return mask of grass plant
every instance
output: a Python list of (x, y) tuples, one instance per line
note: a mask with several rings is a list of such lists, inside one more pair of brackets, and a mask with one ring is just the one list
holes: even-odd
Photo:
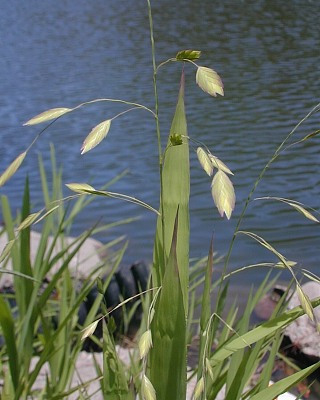
[[(107, 230), (115, 224), (93, 227), (71, 241), (66, 241), (66, 233), (70, 233), (72, 224), (77, 215), (93, 200), (79, 195), (72, 207), (65, 209), (61, 200), (61, 173), (55, 169), (54, 148), (51, 149), (53, 169), (52, 187), (49, 191), (47, 175), (40, 157), (39, 164), (41, 175), (46, 217), (42, 219), (41, 238), (33, 261), (30, 256), (31, 242), (30, 224), (22, 225), (30, 215), (31, 208), (28, 179), (26, 181), (21, 213), (15, 218), (12, 214), (8, 198), (1, 196), (2, 210), (5, 228), (2, 232), (13, 244), (10, 250), (10, 257), (12, 265), (14, 295), (17, 311), (8, 306), (5, 293), (0, 295), (0, 319), (1, 329), (6, 345), (2, 350), (3, 360), (8, 359), (9, 370), (2, 368), (1, 379), (5, 383), (4, 392), (12, 399), (21, 399), (36, 395), (32, 387), (45, 363), (49, 365), (50, 377), (47, 381), (45, 391), (51, 398), (64, 392), (68, 387), (75, 368), (75, 361), (82, 347), (81, 334), (82, 327), (78, 322), (78, 312), (80, 306), (95, 283), (95, 277), (108, 271), (111, 275), (104, 283), (105, 291), (113, 273), (120, 264), (126, 245), (120, 237), (100, 250), (109, 251), (110, 255), (104, 259), (89, 272), (86, 280), (77, 283), (68, 268), (71, 262), (77, 255), (87, 239), (95, 233)], [(89, 324), (96, 318), (102, 295), (96, 299), (84, 324)], [(56, 270), (49, 282), (45, 283), (48, 274), (52, 269)], [(120, 244), (119, 250), (110, 252), (110, 246)], [(31, 364), (31, 358), (36, 355), (40, 355), (35, 365)], [(130, 220), (118, 221), (118, 224), (131, 222)], [(2, 275), (7, 274), (6, 269), (2, 269)]]
[[(158, 210), (136, 197), (94, 188), (86, 183), (69, 183), (68, 188), (77, 193), (77, 201), (68, 215), (64, 208), (60, 188), (60, 174), (54, 174), (54, 193), (50, 196), (41, 164), (45, 208), (41, 212), (31, 213), (27, 180), (21, 214), (16, 222), (12, 216), (7, 198), (2, 199), (3, 213), (9, 242), (1, 256), (1, 261), (10, 256), (14, 266), (14, 282), (18, 312), (15, 319), (3, 295), (0, 296), (0, 321), (5, 342), (2, 365), (8, 360), (9, 369), (3, 374), (4, 388), (14, 399), (25, 399), (32, 394), (32, 386), (45, 362), (49, 361), (50, 373), (40, 398), (58, 399), (80, 389), (69, 387), (76, 360), (81, 348), (81, 340), (93, 334), (99, 321), (103, 319), (103, 366), (96, 364), (97, 378), (101, 378), (101, 396), (106, 399), (130, 399), (159, 400), (186, 399), (188, 372), (197, 379), (193, 395), (194, 400), (215, 399), (222, 390), (226, 400), (250, 399), (272, 400), (320, 367), (320, 362), (299, 371), (269, 387), (271, 372), (280, 346), (284, 328), (305, 313), (317, 324), (313, 309), (320, 304), (320, 298), (312, 301), (304, 294), (293, 266), (294, 262), (288, 259), (263, 238), (252, 232), (241, 231), (240, 226), (255, 190), (266, 171), (288, 145), (288, 141), (304, 121), (320, 110), (319, 104), (303, 118), (279, 146), (258, 177), (246, 201), (234, 232), (221, 276), (213, 282), (215, 257), (212, 240), (207, 260), (201, 268), (199, 263), (190, 266), (189, 251), (189, 202), (190, 188), (189, 141), (199, 142), (188, 136), (184, 103), (185, 91), (185, 70), (189, 64), (196, 69), (196, 82), (202, 90), (212, 96), (223, 95), (223, 84), (218, 74), (210, 68), (198, 65), (201, 52), (197, 50), (182, 50), (173, 57), (157, 65), (150, 0), (147, 0), (149, 15), (155, 102), (154, 109), (138, 103), (119, 99), (98, 99), (82, 103), (73, 108), (61, 107), (48, 110), (30, 119), (24, 125), (34, 125), (51, 121), (36, 137), (35, 141), (55, 120), (91, 103), (115, 102), (128, 107), (111, 118), (101, 122), (87, 135), (81, 148), (82, 154), (96, 147), (107, 135), (114, 119), (137, 109), (144, 109), (154, 117), (158, 151), (160, 198)], [(139, 352), (132, 356), (130, 365), (124, 366), (117, 353), (112, 333), (112, 325), (106, 323), (103, 316), (97, 320), (95, 316), (103, 295), (97, 298), (93, 311), (87, 318), (82, 333), (77, 325), (77, 311), (94, 283), (89, 275), (79, 293), (75, 293), (68, 267), (69, 262), (89, 236), (97, 231), (96, 226), (76, 239), (73, 246), (63, 247), (59, 253), (53, 256), (53, 247), (46, 251), (46, 245), (49, 235), (54, 235), (54, 242), (63, 241), (65, 229), (70, 229), (73, 220), (81, 209), (89, 203), (88, 195), (114, 197), (140, 205), (157, 214), (151, 282), (143, 302), (144, 317), (140, 327), (138, 344)], [(276, 282), (268, 274), (255, 293), (251, 291), (244, 312), (239, 314), (235, 302), (225, 314), (229, 277), (246, 269), (262, 266), (289, 270), (302, 305), (286, 312), (284, 302), (280, 302), (270, 320), (258, 326), (250, 327), (250, 317), (257, 302)], [(204, 145), (200, 144), (197, 149), (197, 156), (202, 167), (212, 180), (212, 197), (221, 216), (231, 217), (235, 204), (235, 193), (231, 179), (232, 171)], [(177, 104), (164, 150), (160, 128), (157, 71), (170, 62), (183, 64)], [(228, 271), (228, 265), (234, 242), (239, 234), (256, 241), (277, 257), (278, 262), (244, 266), (240, 271)], [(30, 227), (41, 220), (43, 224), (41, 244), (34, 265), (30, 264)], [(198, 362), (194, 371), (188, 371), (187, 352), (193, 330), (199, 335)], [(319, 222), (314, 211), (293, 200), (272, 197), (267, 198), (285, 203), (315, 223)], [(0, 177), (1, 186), (17, 171), (29, 149), (19, 155)], [(59, 290), (60, 300), (56, 327), (52, 327), (51, 319), (52, 311), (50, 296), (54, 289)], [(54, 264), (62, 260), (62, 265), (45, 290), (41, 291), (41, 283)], [(29, 372), (32, 357), (36, 349), (40, 356), (35, 368)], [(214, 309), (211, 300), (213, 288), (219, 289)], [(114, 265), (115, 270), (125, 250), (125, 245), (117, 255)], [(200, 317), (195, 319), (194, 310), (201, 303)], [(203, 289), (197, 302), (195, 292), (202, 283)], [(293, 144), (311, 139), (317, 135), (318, 131)], [(43, 330), (42, 335), (37, 335), (40, 322)], [(88, 394), (82, 393), (80, 398), (91, 398)], [(259, 378), (252, 380), (258, 369)]]

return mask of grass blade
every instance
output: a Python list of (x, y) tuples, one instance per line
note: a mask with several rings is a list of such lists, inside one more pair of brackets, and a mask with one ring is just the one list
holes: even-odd
[(20, 364), (19, 360), (20, 358), (17, 351), (15, 340), (15, 336), (14, 321), (11, 313), (9, 308), (7, 304), (0, 294), (0, 322), (5, 340), (9, 359), (9, 365), (11, 376), (12, 381), (15, 388), (19, 385), (20, 369)]
[[(165, 152), (165, 156), (162, 174), (162, 203), (160, 207), (163, 215), (158, 218), (154, 252), (153, 284), (157, 287), (161, 286), (166, 264), (170, 253), (172, 238), (172, 234), (174, 227), (177, 210), (179, 207), (179, 218), (177, 234), (177, 243), (176, 248), (177, 260), (184, 302), (185, 314), (187, 317), (188, 303), (189, 258), (189, 236), (190, 232), (189, 219), (190, 172), (189, 169), (189, 146), (187, 136), (187, 126), (184, 102), (184, 73), (182, 73), (180, 90), (177, 104), (170, 131), (167, 148)], [(173, 146), (169, 138), (173, 135), (181, 135), (182, 140), (182, 144)]]
[[(256, 342), (261, 339), (273, 334), (278, 330), (284, 328), (293, 321), (305, 313), (301, 306), (298, 306), (287, 312), (283, 313), (283, 314), (264, 323), (250, 331), (230, 341), (224, 346), (216, 351), (211, 358), (210, 362), (214, 365), (221, 362), (238, 350), (243, 348)], [(320, 305), (320, 298), (316, 298), (318, 299), (312, 301), (312, 305), (314, 308)]]
[(320, 361), (315, 364), (296, 373), (275, 383), (267, 388), (261, 391), (252, 397), (251, 396), (251, 400), (273, 400), (279, 395), (285, 392), (289, 389), (296, 384), (300, 382), (314, 371), (320, 367)]
[(151, 326), (153, 342), (154, 344), (150, 351), (150, 379), (156, 391), (157, 400), (180, 399), (186, 398), (186, 322), (184, 311), (183, 298), (176, 251), (178, 232), (178, 218), (177, 216), (173, 234), (171, 251), (163, 280), (162, 289), (156, 304), (154, 317)]

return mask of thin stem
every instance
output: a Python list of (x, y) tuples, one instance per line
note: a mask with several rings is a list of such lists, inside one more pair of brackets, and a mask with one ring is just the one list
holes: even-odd
[(170, 62), (174, 62), (178, 61), (174, 58), (171, 58), (159, 64), (156, 69), (158, 71), (161, 67)]
[(198, 68), (199, 67), (196, 63), (191, 60), (187, 59), (179, 59), (179, 60), (175, 58), (171, 58), (161, 63), (157, 66), (156, 71), (157, 71), (163, 66), (170, 62), (189, 62), (191, 63)]
[(157, 89), (157, 71), (155, 55), (155, 46), (153, 32), (153, 27), (152, 12), (151, 7), (150, 0), (147, 0), (148, 6), (149, 17), (150, 35), (152, 55), (153, 73), (153, 84), (154, 88), (155, 106), (156, 129), (158, 145), (159, 163), (159, 165), (162, 165), (162, 151), (161, 140), (159, 120), (159, 105)]
[(163, 160), (162, 149), (160, 128), (159, 119), (159, 102), (157, 88), (157, 70), (155, 54), (155, 47), (153, 29), (153, 25), (152, 12), (150, 0), (147, 0), (150, 32), (151, 48), (152, 53), (153, 75), (153, 80), (155, 103), (155, 113), (156, 127), (156, 131), (158, 146), (159, 169), (160, 183), (160, 205), (161, 213), (162, 235), (163, 261), (165, 259), (165, 246), (164, 223), (165, 223), (164, 218), (163, 192)]
[(125, 114), (133, 110), (137, 109), (141, 109), (141, 107), (136, 107), (138, 106), (134, 107), (128, 109), (124, 111), (119, 113), (110, 119), (113, 120), (119, 117), (120, 116)]
[(56, 122), (57, 119), (61, 117), (59, 117), (57, 118), (49, 123), (49, 124), (38, 133), (33, 140), (26, 150), (26, 153), (29, 152), (29, 151), (35, 143), (40, 137), (44, 131), (48, 129), (54, 122)]
[(96, 99), (89, 101), (84, 102), (78, 105), (71, 110), (75, 110), (82, 107), (82, 106), (99, 102), (113, 102), (120, 103), (128, 105), (131, 105), (137, 108), (141, 108), (144, 109), (149, 112), (156, 118), (156, 114), (149, 108), (145, 106), (138, 103), (131, 102), (123, 100), (110, 98), (98, 98), (100, 99)]
[[(106, 98), (101, 98), (99, 99), (95, 99), (90, 101), (84, 102), (74, 107), (71, 111), (77, 110), (85, 105), (91, 104), (99, 102), (115, 102), (133, 106), (133, 107), (118, 114), (114, 117), (113, 116), (112, 120), (125, 113), (138, 108), (143, 109), (149, 112), (157, 119), (157, 117), (154, 111), (153, 111), (147, 107), (138, 103), (131, 102), (123, 100), (118, 99)], [(52, 121), (44, 128), (37, 134), (31, 143), (26, 150), (27, 153), (33, 146), (40, 137), (44, 131), (45, 131), (59, 119), (63, 116), (63, 115), (57, 118), (56, 118)]]
[(240, 228), (243, 219), (252, 196), (267, 170), (268, 170), (270, 166), (277, 158), (279, 156), (285, 145), (290, 138), (292, 136), (302, 123), (304, 123), (311, 115), (320, 110), (320, 102), (295, 126), (278, 147), (270, 159), (260, 173), (258, 178), (255, 182), (252, 189), (249, 194), (244, 205), (243, 209), (239, 218), (231, 241), (224, 265), (222, 276), (226, 275), (226, 272), (236, 236)]

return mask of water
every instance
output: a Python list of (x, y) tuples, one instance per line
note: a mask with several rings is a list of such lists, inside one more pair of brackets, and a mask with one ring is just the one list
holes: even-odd
[[(261, 170), (286, 135), (319, 101), (319, 27), (320, 4), (316, 1), (302, 2), (235, 1), (215, 2), (210, 0), (197, 2), (159, 0), (154, 2), (154, 20), (157, 56), (159, 62), (175, 55), (178, 50), (190, 48), (203, 50), (199, 64), (214, 68), (223, 78), (226, 97), (213, 99), (204, 94), (195, 84), (195, 69), (187, 65), (186, 105), (189, 135), (203, 142), (235, 172), (234, 182), (237, 196), (237, 206), (231, 222), (220, 218), (211, 200), (209, 179), (200, 168), (193, 151), (191, 155), (192, 194), (191, 199), (191, 256), (198, 257), (205, 256), (213, 233), (215, 251), (225, 254), (247, 195)], [(7, 2), (1, 1), (0, 28), (0, 128), (1, 135), (0, 170), (4, 169), (30, 142), (41, 127), (22, 127), (22, 123), (39, 112), (54, 107), (72, 107), (84, 101), (102, 97), (120, 98), (153, 106), (152, 74), (147, 12), (145, 1), (101, 1), (69, 0), (62, 2), (31, 0), (24, 2), (14, 0)], [(49, 142), (55, 143), (58, 162), (63, 164), (65, 182), (89, 182), (97, 188), (127, 168), (130, 173), (114, 185), (112, 190), (136, 196), (158, 208), (158, 183), (156, 139), (152, 117), (143, 110), (129, 113), (114, 121), (107, 139), (93, 151), (81, 156), (79, 151), (83, 140), (93, 126), (123, 110), (122, 106), (104, 103), (80, 110), (61, 119), (46, 132), (29, 154), (21, 170), (1, 191), (7, 194), (14, 209), (19, 208), (25, 173), (30, 175), (33, 201), (36, 209), (42, 206), (41, 193), (37, 168), (37, 155), (40, 151), (49, 167)], [(255, 201), (249, 207), (242, 228), (260, 234), (290, 259), (297, 260), (302, 267), (318, 272), (319, 227), (284, 205), (266, 201)], [(289, 149), (274, 163), (257, 189), (254, 197), (275, 196), (293, 198), (319, 210), (319, 138)], [(79, 233), (101, 218), (107, 223), (135, 215), (141, 216), (140, 221), (113, 230), (106, 236), (97, 236), (103, 242), (125, 233), (130, 241), (125, 263), (140, 259), (151, 260), (155, 217), (149, 212), (119, 201), (99, 199), (75, 222), (74, 233)], [(177, 97), (180, 69), (178, 64), (169, 64), (159, 72), (159, 85), (161, 128), (164, 135), (168, 132)], [(230, 264), (234, 268), (259, 261), (275, 261), (274, 257), (250, 239), (238, 236)], [(294, 135), (295, 142), (319, 127), (319, 118), (312, 117)], [(244, 284), (260, 281), (265, 271), (254, 270), (238, 277), (239, 281)]]

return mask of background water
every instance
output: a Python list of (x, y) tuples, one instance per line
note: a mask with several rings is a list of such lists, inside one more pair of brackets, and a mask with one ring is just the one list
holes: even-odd
[[(203, 50), (199, 64), (214, 68), (222, 77), (225, 87), (225, 97), (211, 98), (196, 87), (194, 67), (187, 65), (186, 105), (189, 135), (203, 142), (235, 172), (234, 181), (237, 197), (236, 209), (231, 222), (219, 217), (210, 196), (210, 181), (199, 165), (193, 151), (191, 155), (192, 180), (191, 197), (191, 257), (205, 256), (213, 233), (215, 250), (222, 254), (227, 251), (235, 225), (249, 191), (261, 170), (286, 135), (319, 101), (320, 2), (316, 1), (217, 1), (157, 0), (153, 7), (157, 58), (158, 62), (174, 56), (178, 50), (190, 48)], [(72, 107), (83, 101), (101, 97), (120, 98), (153, 106), (152, 68), (146, 2), (141, 0), (105, 1), (67, 0), (59, 3), (47, 0), (9, 1), (0, 0), (0, 168), (1, 172), (30, 142), (41, 127), (21, 127), (24, 121), (44, 110), (55, 107)], [(58, 162), (63, 164), (65, 182), (89, 182), (97, 188), (127, 168), (130, 173), (114, 185), (113, 190), (136, 196), (158, 208), (158, 183), (156, 138), (152, 117), (143, 110), (129, 113), (114, 121), (107, 139), (93, 151), (81, 156), (79, 151), (83, 140), (93, 126), (123, 110), (122, 106), (104, 103), (83, 109), (62, 118), (46, 132), (29, 154), (20, 171), (1, 191), (9, 196), (14, 209), (19, 207), (25, 174), (30, 174), (32, 198), (36, 208), (42, 207), (41, 192), (37, 167), (37, 153), (41, 152), (49, 167), (49, 142), (55, 143)], [(290, 259), (298, 261), (302, 267), (318, 272), (319, 244), (319, 227), (285, 205), (256, 201), (249, 206), (242, 228), (260, 234)], [(319, 210), (319, 138), (288, 149), (269, 170), (254, 196), (276, 196), (293, 198)], [(112, 231), (108, 237), (97, 236), (103, 242), (125, 233), (131, 242), (124, 262), (140, 259), (151, 260), (155, 217), (149, 212), (119, 201), (97, 199), (73, 226), (76, 235), (100, 218), (107, 222), (130, 216), (141, 215), (139, 221)], [(163, 136), (168, 132), (178, 92), (180, 65), (169, 64), (159, 72), (160, 117)], [(232, 268), (260, 261), (273, 261), (274, 257), (245, 237), (238, 237), (231, 260)], [(319, 128), (319, 114), (303, 124), (294, 137), (294, 142)], [(238, 282), (248, 284), (260, 280), (265, 271), (257, 270), (238, 277)]]

